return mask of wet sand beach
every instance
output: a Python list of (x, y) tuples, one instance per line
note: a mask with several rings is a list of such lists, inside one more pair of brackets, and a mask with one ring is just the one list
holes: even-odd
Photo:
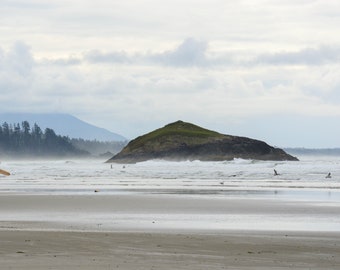
[[(332, 204), (289, 201), (285, 200), (232, 198), (222, 199), (183, 196), (145, 195), (36, 195), (0, 194), (0, 269), (230, 269), (340, 269), (340, 229), (331, 231), (314, 229), (330, 216), (339, 217), (340, 208)], [(308, 222), (315, 223), (312, 227), (305, 226)], [(274, 221), (281, 216), (278, 224)], [(286, 229), (284, 224), (292, 224)]]
[(230, 232), (216, 235), (183, 233), (179, 234), (151, 233), (73, 232), (38, 231), (0, 231), (0, 255), (1, 269), (119, 269), (235, 269), (340, 269), (340, 247), (339, 234), (319, 233), (302, 233)]

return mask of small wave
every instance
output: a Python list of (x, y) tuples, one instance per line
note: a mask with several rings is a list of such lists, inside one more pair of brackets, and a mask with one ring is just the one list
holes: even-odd
[(230, 162), (230, 163), (237, 164), (252, 164), (256, 163), (256, 161), (251, 159), (250, 159), (235, 158), (231, 161)]

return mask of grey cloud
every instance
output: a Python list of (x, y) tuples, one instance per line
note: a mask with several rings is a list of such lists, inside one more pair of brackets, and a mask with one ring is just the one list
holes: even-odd
[(85, 54), (85, 59), (91, 63), (118, 63), (144, 65), (159, 65), (177, 67), (207, 67), (230, 66), (255, 66), (259, 64), (272, 65), (320, 65), (332, 63), (339, 63), (340, 59), (340, 47), (322, 46), (315, 48), (306, 48), (299, 51), (262, 54), (249, 59), (240, 61), (236, 60), (240, 55), (235, 55), (228, 51), (223, 54), (215, 54), (213, 58), (208, 52), (208, 43), (204, 41), (200, 41), (192, 38), (187, 38), (178, 47), (173, 50), (166, 51), (162, 53), (154, 53), (129, 55), (124, 52), (117, 52), (103, 53), (99, 51), (93, 51)]
[(130, 57), (124, 52), (113, 52), (105, 53), (101, 52), (98, 50), (94, 50), (84, 54), (84, 58), (88, 61), (92, 63), (123, 63), (136, 62), (132, 59), (137, 57), (130, 56)]
[(174, 67), (185, 67), (183, 68), (198, 67), (202, 68), (211, 67), (228, 67), (232, 66), (241, 67), (255, 67), (258, 65), (276, 65), (274, 66), (287, 65), (291, 66), (298, 65), (303, 65), (307, 66), (322, 65), (336, 63), (340, 63), (340, 46), (322, 46), (315, 48), (306, 48), (299, 51), (287, 51), (272, 53), (265, 53), (251, 57), (242, 55), (242, 51), (236, 52), (226, 51), (222, 53), (220, 52), (208, 51), (208, 42), (199, 40), (192, 38), (187, 38), (174, 49), (159, 53), (142, 53), (129, 54), (125, 51), (119, 51), (103, 52), (99, 50), (94, 50), (84, 53), (77, 57), (72, 56), (68, 58), (51, 60), (45, 60), (41, 63), (65, 66), (76, 65), (84, 63), (97, 64), (106, 64), (145, 65), (154, 65)]
[(264, 54), (257, 57), (254, 61), (254, 63), (276, 65), (321, 65), (323, 64), (339, 62), (340, 58), (340, 47), (321, 46), (318, 48), (308, 48), (293, 52), (283, 52), (271, 54)]
[(40, 61), (40, 64), (47, 65), (64, 66), (69, 66), (78, 65), (82, 63), (83, 62), (82, 58), (76, 57), (72, 57), (72, 56), (67, 58), (51, 59), (42, 59), (44, 60)]
[(191, 66), (203, 66), (209, 64), (206, 54), (207, 48), (207, 42), (197, 40), (192, 38), (188, 38), (183, 41), (178, 47), (173, 50), (167, 51), (162, 53), (158, 53), (140, 54), (129, 55), (125, 52), (110, 52), (106, 53), (96, 50), (88, 52), (84, 54), (84, 59), (89, 62), (94, 64), (103, 63), (111, 63), (134, 64), (158, 64), (168, 66), (188, 67)]
[(174, 50), (165, 52), (161, 54), (152, 55), (151, 54), (149, 58), (154, 61), (165, 65), (178, 66), (203, 66), (209, 63), (206, 56), (207, 47), (207, 42), (203, 41), (199, 41), (192, 38), (188, 38)]

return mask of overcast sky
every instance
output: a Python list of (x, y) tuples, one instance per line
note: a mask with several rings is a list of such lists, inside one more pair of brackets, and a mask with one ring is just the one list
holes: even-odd
[(247, 136), (263, 140), (280, 147), (294, 146), (313, 147), (340, 147), (340, 0), (241, 0), (237, 1), (225, 0), (95, 0), (0, 0), (0, 99), (2, 112), (59, 112), (71, 114), (83, 120), (120, 134), (130, 139), (179, 119), (227, 134)]

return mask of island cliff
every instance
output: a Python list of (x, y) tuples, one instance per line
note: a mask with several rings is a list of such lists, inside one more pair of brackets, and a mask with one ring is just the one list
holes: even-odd
[(270, 146), (264, 142), (248, 138), (221, 134), (192, 124), (181, 121), (177, 121), (139, 137), (129, 142), (127, 146), (119, 153), (107, 161), (109, 163), (113, 162), (118, 163), (134, 163), (154, 159), (158, 159), (178, 161), (187, 160), (216, 161), (231, 160), (235, 158), (266, 160), (290, 160), (294, 161), (298, 159), (288, 154), (281, 149)]

